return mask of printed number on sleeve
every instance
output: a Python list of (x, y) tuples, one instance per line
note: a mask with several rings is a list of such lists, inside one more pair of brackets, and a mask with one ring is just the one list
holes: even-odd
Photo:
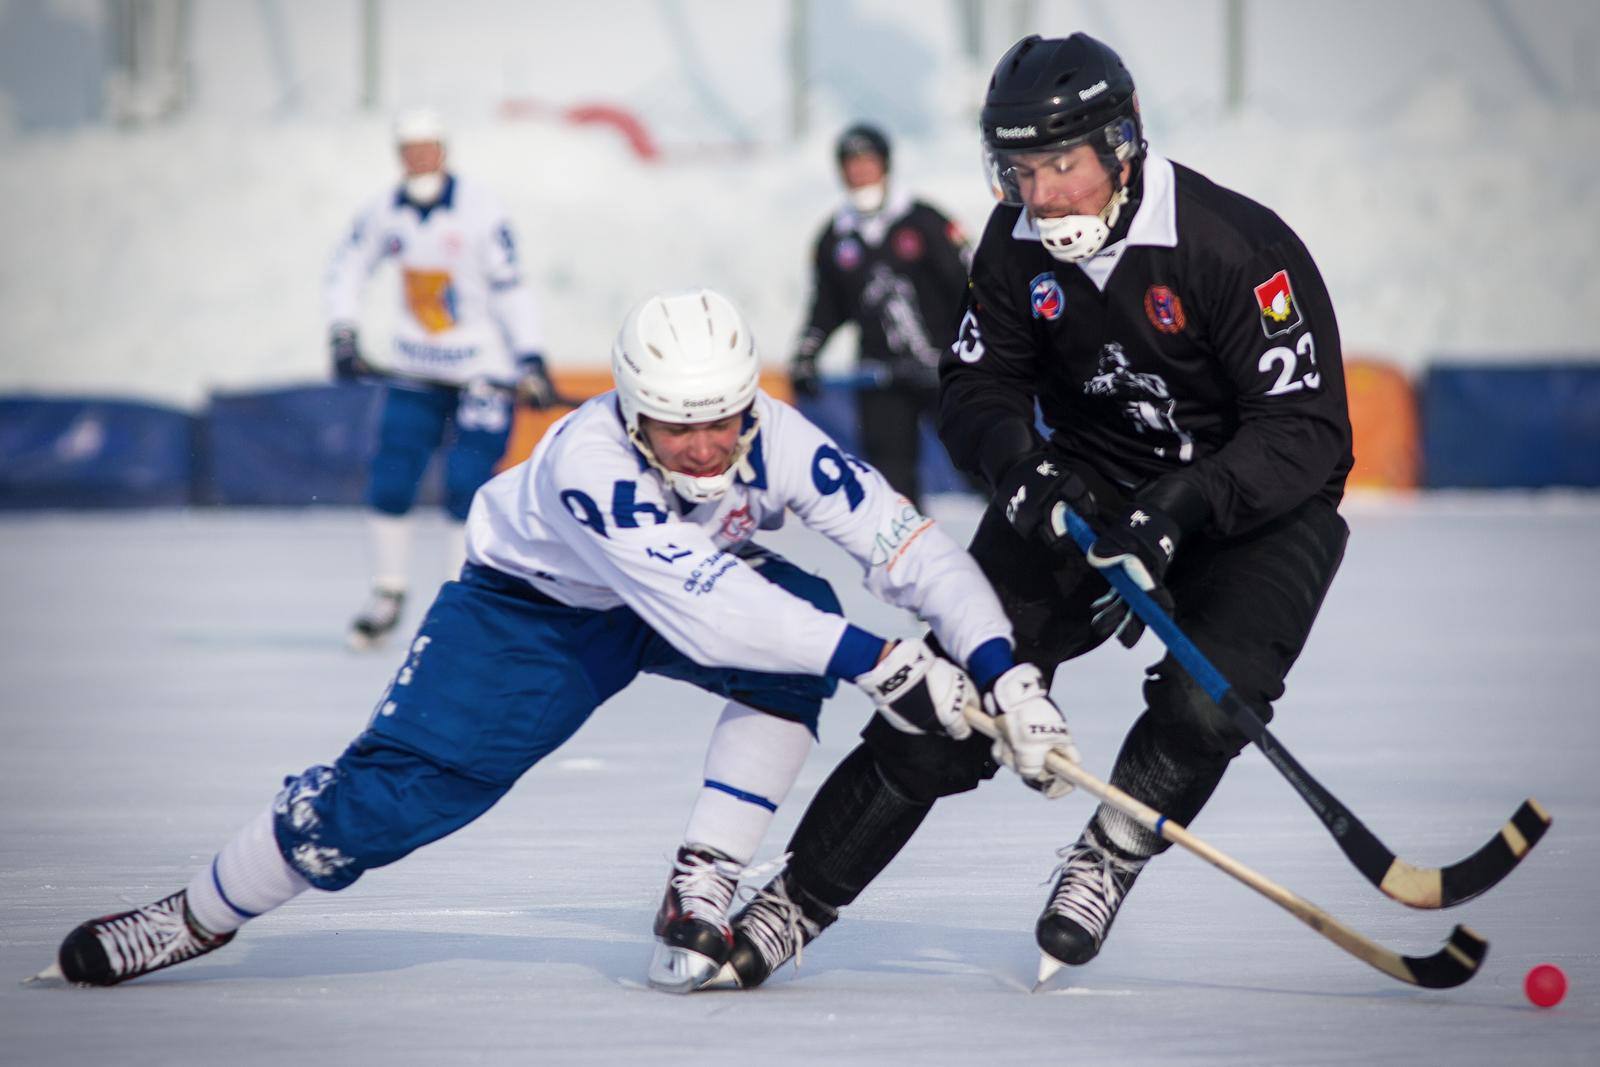
[[(1275, 365), (1279, 368), (1276, 379), (1265, 395), (1272, 396), (1296, 392), (1303, 389), (1314, 390), (1320, 388), (1321, 376), (1317, 368), (1313, 335), (1308, 331), (1299, 338), (1293, 350), (1286, 346), (1280, 346), (1270, 349), (1261, 356), (1257, 366), (1260, 371), (1270, 373)], [(1300, 366), (1303, 358), (1305, 367)]]

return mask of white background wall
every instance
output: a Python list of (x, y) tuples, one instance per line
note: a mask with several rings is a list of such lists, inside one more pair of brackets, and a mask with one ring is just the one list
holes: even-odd
[[(380, 113), (363, 113), (358, 2), (190, 3), (186, 111), (172, 120), (123, 129), (83, 117), (103, 89), (110, 26), (102, 3), (0, 0), (0, 391), (124, 393), (192, 406), (209, 390), (318, 379), (327, 372), (317, 288), (324, 262), (356, 206), (395, 176), (385, 117), (395, 106), (433, 101), (451, 116), (455, 165), (492, 183), (508, 203), (548, 322), (551, 357), (563, 363), (601, 364), (626, 304), (658, 288), (708, 283), (744, 302), (772, 363), (785, 359), (804, 308), (809, 242), (837, 196), (830, 140), (851, 118), (877, 119), (897, 137), (897, 176), (977, 232), (989, 209), (973, 121), (990, 66), (1023, 26), (1053, 35), (1084, 28), (1118, 47), (1139, 81), (1152, 147), (1274, 206), (1307, 240), (1334, 291), (1347, 351), (1383, 355), (1414, 371), (1439, 354), (1468, 359), (1595, 359), (1591, 309), (1600, 307), (1600, 4), (1557, 2), (1248, 2), (1244, 107), (1225, 111), (1223, 2), (981, 4), (979, 59), (968, 58), (958, 2), (812, 0), (807, 136), (790, 137), (789, 5), (707, 0), (582, 4), (381, 2)], [(665, 161), (641, 165), (612, 132), (502, 115), (508, 100), (563, 107), (601, 101), (634, 110), (666, 147)], [(372, 292), (368, 345), (380, 350), (392, 281), (380, 276)]]

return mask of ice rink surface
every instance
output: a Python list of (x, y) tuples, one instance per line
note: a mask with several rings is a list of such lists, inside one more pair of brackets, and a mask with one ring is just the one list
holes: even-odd
[[(1407, 954), (1431, 954), (1459, 921), (1492, 944), (1483, 972), (1455, 991), (1414, 990), (1352, 959), (1264, 899), (1177, 848), (1146, 871), (1099, 959), (1033, 995), (1033, 929), (1057, 848), (1074, 840), (1092, 804), (1078, 795), (1048, 804), (1007, 776), (940, 804), (909, 848), (802, 960), (757, 991), (672, 997), (643, 988), (653, 912), (694, 794), (716, 698), (648, 678), (624, 692), (481, 821), (336, 895), (313, 892), (246, 928), (234, 944), (206, 958), (110, 991), (22, 986), (76, 922), (171, 893), (272, 796), (282, 776), (333, 758), (359, 729), (398, 661), (400, 642), (362, 657), (343, 650), (340, 631), (365, 592), (361, 514), (352, 511), (51, 514), (0, 517), (0, 1063), (63, 1064), (819, 1063), (1416, 1064), (1592, 1064), (1600, 1061), (1600, 705), (1593, 677), (1600, 654), (1600, 500), (1592, 497), (1437, 496), (1346, 504), (1353, 532), (1345, 562), (1275, 720), (1279, 739), (1404, 859), (1437, 866), (1471, 853), (1531, 794), (1555, 814), (1553, 829), (1520, 870), (1488, 895), (1447, 913), (1412, 912), (1380, 896), (1350, 867), (1311, 813), (1256, 752), (1245, 750), (1194, 831), (1373, 938)], [(1090, 769), (1104, 776), (1139, 705), (1139, 676), (1158, 651), (1149, 635), (1132, 654), (1108, 647), (1063, 668), (1055, 684)], [(776, 855), (817, 784), (851, 745), (868, 705), (852, 690), (825, 708), (820, 743), (761, 854)], [(852, 615), (887, 632), (913, 633), (911, 620), (867, 600), (843, 554), (793, 529), (768, 543), (831, 576)], [(1558, 1009), (1539, 1011), (1522, 997), (1522, 976), (1541, 960), (1564, 967), (1572, 988)], [(428, 518), (419, 533), (418, 584), (436, 583), (441, 526)], [(962, 539), (976, 516), (953, 502), (941, 511)], [(407, 624), (419, 621), (426, 591), (409, 606)]]

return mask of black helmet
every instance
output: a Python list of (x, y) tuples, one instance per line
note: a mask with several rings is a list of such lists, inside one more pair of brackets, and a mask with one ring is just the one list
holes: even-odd
[(836, 162), (842, 167), (846, 159), (852, 156), (864, 154), (876, 155), (882, 160), (885, 170), (889, 169), (891, 155), (890, 146), (887, 136), (877, 127), (866, 123), (858, 123), (845, 130), (839, 137), (836, 143)]
[(1115, 173), (1115, 161), (1135, 160), (1143, 154), (1144, 144), (1133, 77), (1116, 53), (1103, 43), (1081, 32), (1065, 38), (1043, 38), (1033, 34), (1019, 41), (1000, 59), (990, 80), (980, 119), (985, 147), (992, 153), (1049, 148), (1081, 142), (1091, 144)]

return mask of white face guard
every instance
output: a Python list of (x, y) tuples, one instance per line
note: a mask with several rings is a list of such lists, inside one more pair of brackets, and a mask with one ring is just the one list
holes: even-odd
[(1097, 215), (1070, 215), (1052, 218), (1035, 218), (1034, 222), (1046, 250), (1056, 260), (1067, 263), (1076, 263), (1093, 256), (1101, 250), (1120, 217), (1121, 208), (1129, 199), (1129, 190), (1122, 186), (1112, 196), (1105, 207)]
[(870, 216), (882, 209), (887, 198), (887, 181), (880, 181), (848, 190), (847, 195), (849, 201), (856, 212), (864, 216)]
[(427, 206), (437, 202), (443, 192), (445, 181), (445, 176), (442, 170), (428, 173), (407, 176), (403, 180), (403, 186), (406, 197), (413, 203), (423, 206)]
[(748, 481), (754, 480), (755, 474), (748, 461), (750, 450), (759, 430), (759, 423), (752, 410), (748, 428), (741, 433), (727, 469), (721, 474), (710, 476), (695, 476), (668, 469), (661, 465), (642, 430), (636, 427), (629, 427), (629, 438), (652, 467), (662, 475), (673, 492), (695, 505), (719, 499), (731, 489), (738, 477), (743, 476)]
[(693, 476), (664, 468), (640, 428), (640, 416), (678, 425), (708, 422), (751, 410), (758, 387), (760, 365), (752, 335), (737, 309), (724, 296), (708, 290), (650, 298), (632, 311), (625, 321), (612, 350), (612, 366), (619, 402), (629, 438), (675, 492), (696, 504), (725, 496), (738, 476), (755, 477), (747, 459), (759, 426), (754, 416), (741, 434), (727, 471), (715, 476)]

